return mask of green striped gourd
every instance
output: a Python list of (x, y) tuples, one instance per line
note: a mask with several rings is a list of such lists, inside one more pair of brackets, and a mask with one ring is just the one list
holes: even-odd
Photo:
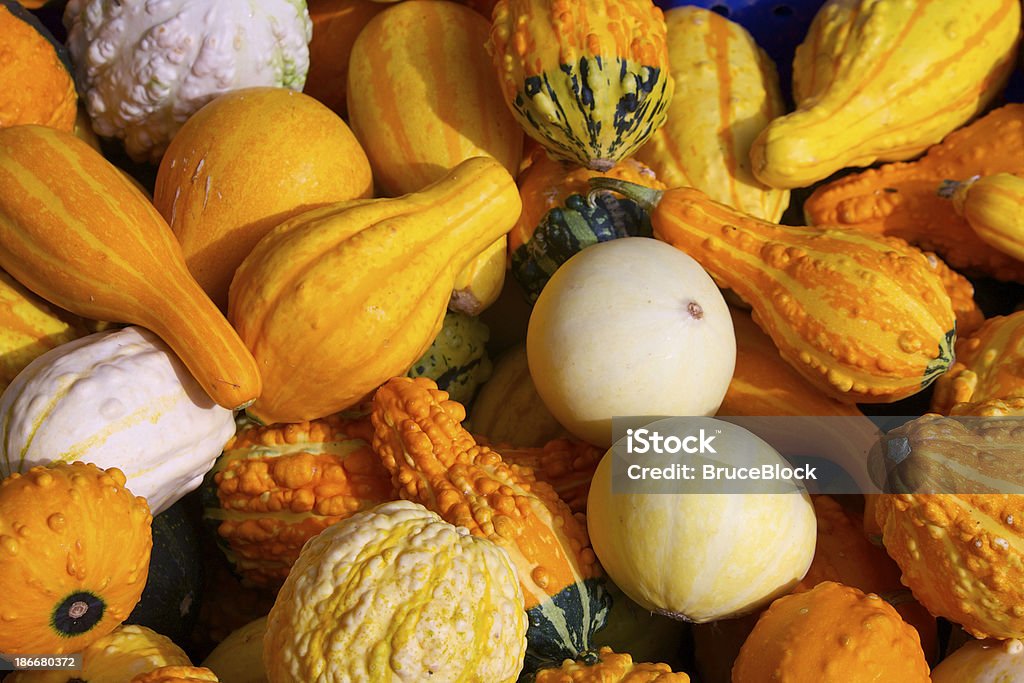
[(435, 381), (440, 389), (447, 391), (452, 399), (466, 405), (471, 404), (479, 386), (490, 378), (493, 368), (486, 346), (490, 332), (486, 324), (474, 317), (449, 311), (445, 316), (442, 329), (426, 352), (410, 369), (406, 376), (413, 377), (427, 377)]

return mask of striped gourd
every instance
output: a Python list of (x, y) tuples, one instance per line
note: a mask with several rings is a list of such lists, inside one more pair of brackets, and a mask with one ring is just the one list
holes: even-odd
[(493, 9), (489, 46), (504, 98), (524, 130), (554, 155), (602, 172), (633, 153), (665, 122), (674, 87), (667, 54), (665, 21), (662, 11), (649, 0), (500, 0)]
[(989, 245), (1019, 261), (1024, 261), (1024, 178), (1010, 173), (997, 173), (950, 184), (954, 209), (965, 219), (977, 236)]
[(757, 219), (713, 201), (694, 188), (677, 188), (662, 192), (612, 179), (591, 179), (593, 187), (618, 191), (649, 209), (654, 235), (691, 255), (723, 286), (730, 288), (752, 308), (754, 320), (772, 339), (784, 359), (820, 390), (839, 400), (852, 403), (887, 403), (918, 393), (946, 371), (953, 359), (955, 313), (941, 276), (923, 253), (898, 239), (827, 228), (785, 226)]
[(29, 363), (42, 354), (59, 345), (88, 334), (84, 321), (67, 312), (51, 306), (23, 286), (7, 273), (0, 269), (0, 392), (4, 389)]
[(780, 188), (805, 187), (848, 166), (867, 166), (876, 161), (897, 161), (913, 158), (982, 111), (1001, 90), (1016, 64), (1021, 15), (1020, 0), (977, 0), (966, 4), (941, 0), (828, 0), (817, 14), (803, 43), (796, 50), (793, 72), (795, 112), (773, 120), (755, 140), (751, 152), (754, 173), (763, 183)]
[(652, 168), (661, 181), (672, 187), (685, 186), (696, 187), (714, 199), (759, 218), (775, 222), (781, 218), (789, 203), (789, 191), (767, 187), (755, 178), (750, 167), (750, 146), (767, 123), (786, 112), (775, 65), (742, 26), (704, 8), (686, 5), (667, 10), (665, 16), (668, 32), (668, 55), (675, 82), (675, 91), (668, 112), (668, 120), (637, 153), (636, 157)]
[(165, 221), (144, 195), (87, 143), (72, 134), (38, 126), (22, 126), (0, 130), (0, 265), (26, 286), (54, 304), (88, 318), (136, 324), (156, 332), (180, 358), (215, 402), (232, 410), (249, 404), (260, 394), (261, 384), (255, 361), (222, 314), (189, 275), (179, 247)]

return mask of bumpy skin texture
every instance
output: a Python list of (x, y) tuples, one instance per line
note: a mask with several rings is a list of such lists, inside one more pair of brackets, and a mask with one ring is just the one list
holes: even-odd
[(532, 470), (539, 481), (549, 484), (574, 513), (585, 513), (588, 494), (592, 477), (605, 451), (592, 445), (574, 438), (558, 438), (550, 441), (540, 447), (530, 448), (515, 448), (503, 445), (494, 445), (495, 450), (500, 452), (503, 462)]
[(500, 0), (493, 9), (489, 48), (505, 100), (524, 130), (554, 155), (602, 172), (635, 152), (666, 119), (673, 92), (666, 42), (666, 29), (663, 12), (648, 0)]
[(131, 683), (218, 683), (219, 679), (212, 671), (206, 668), (189, 666), (165, 666), (147, 673), (140, 674), (131, 679)]
[(102, 467), (117, 467), (126, 474), (131, 492), (144, 497), (156, 515), (197, 487), (236, 428), (232, 412), (213, 403), (179, 360), (155, 334), (137, 326), (87, 336), (51, 350), (31, 363), (14, 381), (0, 399), (0, 475), (56, 461), (86, 460)]
[(965, 181), (974, 176), (1001, 173), (1024, 173), (1024, 104), (1010, 103), (991, 112), (975, 122), (953, 132), (915, 161), (893, 163), (846, 176), (818, 187), (804, 203), (803, 208), (808, 224), (838, 226), (895, 236), (938, 254), (952, 267), (1005, 280), (1024, 281), (1024, 264), (982, 241), (964, 218), (950, 209), (949, 201), (937, 192), (944, 180)]
[(268, 618), (263, 649), (269, 683), (349, 682), (354, 683), (421, 683), (428, 680), (503, 683), (515, 681), (522, 667), (527, 623), (522, 593), (508, 554), (496, 545), (449, 524), (420, 505), (406, 501), (389, 502), (330, 527), (308, 543), (281, 590)]
[(614, 653), (610, 648), (602, 647), (592, 658), (580, 661), (566, 660), (559, 668), (545, 669), (538, 673), (534, 683), (690, 683), (690, 677), (684, 673), (673, 673), (667, 664), (655, 663), (634, 663), (630, 655)]
[[(442, 329), (424, 355), (414, 363), (407, 374), (411, 377), (423, 376), (435, 380), (440, 388), (448, 392), (452, 399), (467, 404), (471, 402), (479, 387), (489, 379), (493, 368), (486, 347), (490, 332), (486, 324), (475, 317), (449, 311), (445, 316)], [(504, 271), (503, 247), (501, 263)]]
[(802, 683), (813, 681), (820, 683), (889, 683), (893, 681), (908, 683), (929, 683), (929, 668), (920, 647), (917, 632), (902, 620), (893, 607), (876, 595), (833, 582), (823, 582), (808, 592), (793, 594), (776, 600), (762, 616), (741, 649), (732, 671), (732, 683)]
[(669, 58), (675, 86), (666, 124), (654, 132), (646, 144), (636, 152), (636, 157), (651, 167), (662, 181), (672, 187), (691, 186), (706, 192), (714, 199), (759, 218), (777, 222), (789, 205), (790, 191), (770, 188), (756, 179), (752, 173), (749, 153), (752, 142), (768, 122), (786, 112), (775, 65), (743, 27), (708, 9), (694, 6), (678, 6), (665, 12)]
[(15, 473), (0, 482), (0, 590), (5, 597), (0, 624), (0, 651), (12, 654), (77, 653), (114, 629), (129, 615), (141, 596), (147, 578), (152, 541), (151, 532), (152, 517), (144, 499), (125, 489), (125, 475), (114, 467), (105, 471), (92, 464), (59, 462), (49, 467), (36, 467), (23, 474)]
[(1013, 639), (1004, 641), (990, 640), (974, 640), (967, 643), (941, 662), (932, 672), (931, 677), (932, 683), (1021, 683), (1024, 679), (1024, 644), (1020, 640)]
[(219, 94), (233, 89), (264, 85), (302, 90), (309, 65), (308, 45), (313, 31), (304, 0), (267, 0), (259, 3), (167, 0), (144, 2), (123, 2), (116, 0), (69, 0), (63, 19), (68, 29), (68, 45), (94, 129), (102, 136), (124, 139), (126, 152), (135, 160), (158, 161), (167, 144), (189, 116)]
[(283, 582), (306, 541), (331, 525), (354, 514), (398, 497), (388, 474), (369, 445), (374, 432), (367, 415), (335, 415), (309, 422), (245, 429), (230, 441), (211, 472), (213, 495), (203, 515), (217, 524), (217, 532), (236, 571), (250, 584), (277, 589)]
[(1024, 365), (1020, 362), (1024, 355), (1024, 311), (988, 319), (972, 336), (962, 338), (956, 342), (956, 361), (947, 372), (936, 381), (931, 410), (943, 414), (977, 414), (970, 404), (981, 404), (991, 401), (1024, 398)]
[(5, 93), (0, 103), (0, 127), (28, 124), (46, 125), (68, 131), (73, 130), (77, 113), (77, 95), (72, 78), (58, 56), (52, 44), (31, 25), (15, 15), (5, 6), (0, 6), (0, 33), (5, 37), (0, 46), (0, 92)]
[(900, 161), (914, 157), (981, 112), (1000, 91), (1015, 66), (1022, 8), (1017, 0), (984, 0), (963, 5), (942, 0), (907, 2), (900, 0), (830, 0), (818, 11), (803, 43), (797, 47), (793, 69), (795, 112), (775, 119), (760, 133), (750, 149), (754, 173), (763, 183), (780, 188), (806, 187), (847, 166), (867, 166), (876, 161)]

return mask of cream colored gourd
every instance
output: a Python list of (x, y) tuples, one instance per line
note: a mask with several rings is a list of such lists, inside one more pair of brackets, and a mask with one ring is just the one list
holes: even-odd
[(685, 4), (666, 11), (668, 55), (675, 86), (665, 125), (655, 131), (635, 156), (653, 170), (661, 181), (670, 187), (689, 186), (702, 190), (712, 198), (756, 217), (776, 223), (789, 205), (790, 191), (767, 187), (753, 176), (750, 164), (750, 147), (756, 137), (770, 121), (786, 112), (775, 65), (742, 26), (710, 10)]
[(395, 500), (331, 526), (306, 543), (268, 616), (263, 655), (270, 683), (320, 681), (324, 683), (422, 683), (429, 680), (512, 683), (520, 673), (525, 653), (527, 620), (522, 590), (507, 553), (491, 542), (452, 525), (419, 504)]
[[(612, 492), (613, 475), (621, 487), (627, 470), (613, 472), (612, 451), (605, 455), (595, 472), (587, 503), (588, 529), (595, 554), (608, 575), (627, 596), (649, 610), (672, 617), (700, 623), (751, 613), (791, 590), (804, 576), (812, 562), (816, 536), (816, 517), (807, 491), (792, 488), (785, 494), (774, 488), (740, 490), (715, 486), (702, 477), (703, 463), (749, 467), (783, 465), (787, 464), (771, 446), (739, 426), (711, 418), (665, 418), (645, 426), (649, 429), (681, 438), (700, 429), (715, 436), (715, 456), (656, 455), (664, 464), (685, 463), (697, 467), (693, 482), (648, 481), (642, 492)], [(626, 446), (620, 443), (614, 447), (622, 455)]]
[(160, 513), (189, 492), (197, 488), (235, 429), (232, 411), (215, 405), (167, 346), (153, 333), (137, 326), (90, 335), (59, 346), (36, 359), (18, 375), (0, 398), (0, 471), (3, 476), (55, 461), (85, 460), (104, 468), (116, 467), (124, 473), (132, 493), (146, 498), (154, 515)]
[(1021, 15), (1019, 0), (976, 0), (966, 3), (943, 0), (829, 0), (818, 11), (803, 43), (797, 48), (793, 66), (793, 89), (796, 111), (771, 121), (754, 142), (750, 153), (755, 176), (763, 182), (777, 188), (806, 187), (845, 167), (870, 165), (876, 161), (899, 161), (913, 158), (981, 112), (999, 93), (1016, 64)]
[(1004, 641), (988, 640), (973, 640), (968, 642), (945, 659), (931, 672), (931, 683), (1024, 683), (1024, 644), (1019, 640), (1012, 639)]
[(577, 253), (559, 268), (543, 290), (532, 311), (527, 332), (527, 351), (530, 373), (540, 397), (559, 423), (580, 439), (604, 448), (612, 444), (611, 420), (613, 416), (652, 415), (712, 415), (717, 410), (727, 390), (735, 366), (735, 339), (728, 307), (712, 279), (691, 257), (661, 241), (641, 237), (617, 239), (597, 244)]

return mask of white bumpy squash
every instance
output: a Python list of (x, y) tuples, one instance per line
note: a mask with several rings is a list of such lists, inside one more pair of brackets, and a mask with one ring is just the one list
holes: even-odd
[(236, 428), (232, 412), (213, 403), (177, 357), (154, 333), (140, 327), (127, 327), (86, 336), (57, 347), (37, 358), (19, 373), (0, 398), (0, 474), (4, 477), (55, 461), (87, 461), (103, 468), (117, 467), (125, 473), (129, 490), (146, 498), (155, 516), (198, 487)]

